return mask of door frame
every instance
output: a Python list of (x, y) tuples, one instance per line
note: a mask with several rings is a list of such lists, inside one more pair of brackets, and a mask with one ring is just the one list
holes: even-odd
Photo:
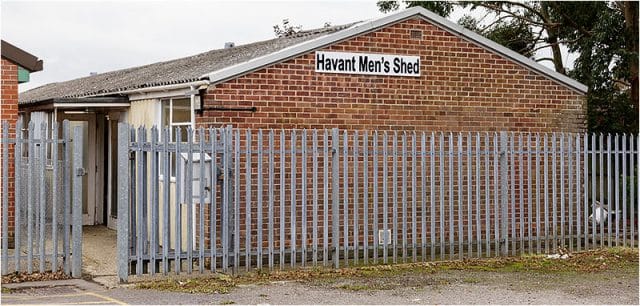
[(58, 115), (58, 121), (69, 120), (70, 122), (77, 121), (75, 122), (82, 121), (87, 122), (87, 139), (83, 140), (87, 148), (86, 154), (87, 158), (87, 164), (85, 170), (85, 175), (87, 175), (87, 214), (83, 212), (82, 221), (83, 225), (93, 225), (97, 223), (96, 220), (97, 208), (102, 206), (97, 204), (102, 202), (102, 194), (95, 191), (97, 182), (96, 178), (97, 170), (97, 160), (98, 156), (97, 147), (97, 122), (95, 113), (74, 113), (72, 114), (61, 112)]

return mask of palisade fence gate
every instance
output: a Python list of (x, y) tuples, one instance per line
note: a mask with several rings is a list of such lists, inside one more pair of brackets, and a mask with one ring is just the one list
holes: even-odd
[[(79, 127), (73, 129), (73, 139), (69, 121), (64, 120), (61, 132), (57, 123), (36, 125), (32, 120), (24, 130), (22, 120), (18, 121), (12, 128), (6, 121), (2, 121), (0, 148), (2, 216), (2, 276), (14, 272), (31, 272), (61, 271), (74, 277), (81, 277), (82, 255), (82, 177), (84, 173), (82, 166), (83, 143), (82, 132)], [(15, 138), (10, 138), (10, 132), (15, 132)]]
[(638, 150), (636, 135), (569, 134), (459, 133), (316, 130), (259, 130), (220, 128), (175, 130), (140, 127), (136, 129), (120, 123), (118, 158), (118, 226), (119, 276), (122, 282), (130, 275), (216, 271), (236, 273), (240, 271), (294, 268), (300, 266), (332, 266), (408, 262), (474, 257), (577, 251), (606, 246), (636, 246), (637, 235)]

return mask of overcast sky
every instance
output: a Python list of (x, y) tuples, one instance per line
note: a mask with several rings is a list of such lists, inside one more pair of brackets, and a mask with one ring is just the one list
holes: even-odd
[[(20, 91), (51, 83), (87, 76), (91, 72), (104, 72), (183, 57), (223, 47), (226, 41), (241, 44), (274, 38), (273, 27), (287, 17), (292, 24), (308, 29), (322, 27), (326, 21), (336, 25), (357, 21), (375, 19), (385, 15), (378, 11), (375, 0), (328, 1), (134, 1), (11, 1), (1, 0), (0, 10), (1, 14), (0, 32), (3, 39), (44, 60), (44, 70), (31, 75), (30, 82), (20, 85)], [(450, 19), (457, 20), (463, 12), (455, 12)]]

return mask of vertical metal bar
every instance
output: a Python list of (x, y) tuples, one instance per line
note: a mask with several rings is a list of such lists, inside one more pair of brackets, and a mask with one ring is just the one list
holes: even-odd
[(500, 177), (500, 202), (501, 210), (500, 214), (501, 238), (501, 255), (504, 256), (508, 255), (509, 246), (508, 231), (508, 227), (509, 217), (508, 213), (509, 199), (509, 169), (508, 160), (509, 140), (507, 132), (501, 132), (500, 135)]
[(52, 177), (52, 185), (51, 190), (53, 191), (52, 202), (52, 243), (53, 241), (52, 253), (51, 268), (52, 272), (56, 272), (58, 269), (57, 258), (58, 260), (58, 230), (59, 232), (58, 223), (58, 208), (59, 204), (58, 183), (59, 185), (58, 176), (59, 167), (58, 158), (58, 148), (59, 142), (58, 123), (53, 121), (53, 126), (51, 138), (52, 142), (51, 148), (52, 170), (53, 170)]
[(329, 181), (328, 177), (329, 171), (329, 139), (328, 132), (325, 128), (323, 138), (323, 265), (328, 267), (328, 255), (329, 243), (328, 245), (329, 237), (328, 221), (329, 217), (329, 192), (328, 185)]
[(467, 198), (467, 223), (466, 221), (467, 229), (467, 247), (468, 257), (471, 258), (473, 249), (472, 247), (473, 235), (472, 202), (473, 195), (472, 186), (472, 137), (470, 131), (467, 135)]
[(501, 221), (502, 219), (501, 211), (500, 182), (500, 149), (499, 138), (498, 134), (494, 132), (494, 148), (493, 152), (494, 156), (494, 218), (494, 242), (495, 256), (499, 256), (501, 251), (500, 244)]
[[(118, 257), (118, 277), (120, 282), (126, 282), (128, 278), (129, 248), (129, 201), (129, 179), (130, 175), (129, 162), (129, 128), (127, 124), (123, 123), (118, 123), (118, 168), (117, 172), (118, 180), (118, 200), (117, 204), (118, 215), (117, 224), (118, 228), (117, 235)], [(67, 120), (63, 124), (63, 130), (66, 146), (68, 148), (68, 131), (69, 125)]]
[[(565, 183), (564, 158), (564, 133), (560, 133), (560, 149), (559, 147), (560, 153), (560, 175), (559, 179), (560, 187), (560, 246), (564, 247), (566, 243), (565, 238), (565, 197), (564, 193), (565, 191), (564, 187)], [(556, 242), (556, 247), (558, 246)]]
[[(22, 119), (18, 119), (15, 128), (15, 133), (16, 143), (14, 147), (14, 173), (20, 174), (14, 176), (14, 197), (16, 205), (14, 207), (14, 256), (15, 272), (21, 271), (21, 229), (22, 225), (21, 218), (21, 211), (24, 204), (23, 200), (21, 196), (23, 171), (24, 166), (22, 162), (22, 146), (24, 142), (22, 129), (23, 125)], [(64, 235), (64, 239), (65, 265), (65, 273), (69, 275), (68, 235)], [(68, 170), (65, 159), (63, 162), (63, 197), (67, 197), (67, 191), (69, 181), (64, 175)], [(68, 147), (68, 121), (64, 120), (63, 125), (64, 148)], [(68, 218), (65, 211), (63, 218), (65, 222), (65, 233), (68, 233)], [(63, 158), (67, 158), (66, 149), (63, 152)], [(67, 199), (63, 198), (63, 209)]]
[[(591, 206), (594, 217), (590, 219), (592, 219), (592, 244), (594, 248), (596, 245), (596, 238), (598, 234), (598, 230), (596, 226), (595, 209), (595, 203), (597, 200), (597, 176), (596, 166), (598, 163), (596, 159), (596, 134), (592, 134), (592, 144), (591, 148), (592, 158), (591, 162), (592, 168), (592, 174), (591, 172), (592, 180), (592, 191)], [(603, 147), (602, 145), (602, 141), (600, 141), (600, 145), (599, 164), (601, 168), (603, 163), (602, 156)], [(600, 187), (604, 186), (600, 180)], [(600, 173), (603, 172), (600, 168)], [(602, 176), (599, 177), (602, 178)], [(599, 193), (602, 194), (602, 192)]]
[[(163, 274), (167, 275), (169, 271), (169, 259), (170, 239), (169, 221), (170, 219), (170, 210), (169, 206), (170, 200), (170, 184), (171, 186), (170, 177), (171, 177), (169, 164), (170, 160), (170, 153), (169, 149), (170, 139), (170, 129), (164, 126), (162, 135), (163, 139), (162, 150), (163, 180), (163, 218), (162, 222), (163, 234), (162, 262), (163, 268)], [(212, 164), (215, 164), (215, 160), (212, 158)], [(215, 197), (215, 193), (212, 193), (212, 197)], [(212, 260), (212, 267), (215, 266)], [(211, 183), (215, 186), (215, 181)], [(212, 216), (215, 212), (210, 212)], [(213, 239), (210, 244), (214, 244)], [(213, 136), (211, 136), (212, 140)]]
[(612, 160), (611, 154), (612, 142), (611, 140), (612, 136), (609, 132), (607, 135), (607, 164), (606, 168), (607, 178), (607, 191), (606, 195), (607, 207), (607, 217), (606, 215), (607, 221), (606, 223), (607, 227), (607, 242), (608, 248), (612, 246), (612, 223), (611, 219), (612, 209), (612, 201), (611, 197), (612, 193), (612, 175), (611, 158)]
[(388, 249), (389, 239), (391, 235), (388, 235), (389, 231), (388, 224), (388, 136), (386, 131), (384, 131), (383, 138), (383, 263), (386, 264), (388, 263)]
[(313, 267), (317, 266), (318, 258), (318, 154), (318, 136), (317, 131), (315, 128), (312, 133), (312, 159), (313, 166), (312, 183), (313, 201), (312, 224), (313, 228), (312, 239), (312, 249)]
[(485, 132), (485, 148), (484, 152), (485, 156), (485, 232), (486, 254), (487, 257), (491, 256), (491, 219), (490, 198), (491, 200), (490, 189), (490, 159), (489, 155), (491, 154), (490, 145), (489, 134)]
[(285, 137), (284, 130), (281, 130), (280, 137), (280, 220), (279, 218), (280, 226), (280, 232), (279, 239), (280, 237), (279, 248), (280, 251), (279, 258), (280, 270), (284, 269), (285, 255), (285, 245), (286, 241), (285, 234), (285, 173), (285, 146)]
[[(28, 187), (27, 196), (28, 200), (27, 221), (27, 271), (30, 275), (33, 271), (33, 228), (34, 222), (33, 218), (34, 212), (34, 198), (35, 190), (33, 182), (35, 181), (34, 173), (35, 159), (35, 142), (34, 138), (35, 126), (34, 121), (30, 121), (28, 129), (28, 160), (27, 181)], [(74, 179), (76, 174), (72, 173)]]
[[(158, 252), (159, 243), (158, 239), (159, 233), (158, 234), (159, 210), (158, 212), (159, 204), (159, 189), (158, 178), (159, 174), (158, 172), (159, 160), (157, 144), (158, 144), (158, 130), (156, 126), (153, 126), (151, 130), (151, 220), (152, 220), (150, 225), (151, 229), (151, 235), (150, 266), (152, 275), (156, 273), (156, 256)], [(203, 262), (203, 258), (201, 256), (200, 265), (202, 266)], [(203, 187), (201, 183), (201, 189)], [(203, 176), (201, 172), (201, 177)]]
[(536, 171), (536, 253), (540, 254), (541, 245), (540, 244), (540, 201), (540, 164), (543, 153), (543, 149), (540, 146), (540, 134), (536, 133), (536, 161), (535, 165)]
[(458, 168), (457, 170), (458, 174), (458, 188), (457, 195), (458, 207), (457, 211), (458, 221), (458, 233), (457, 237), (458, 243), (458, 254), (460, 259), (463, 259), (464, 254), (463, 245), (464, 236), (463, 225), (463, 186), (463, 172), (464, 172), (462, 147), (463, 145), (463, 137), (462, 133), (458, 133), (457, 137), (458, 141), (458, 148), (457, 152)]
[[(531, 174), (532, 170), (532, 156), (534, 152), (531, 145), (531, 135), (530, 132), (527, 136), (527, 146), (526, 144), (527, 152), (527, 237), (529, 253), (533, 253), (532, 234), (532, 191), (532, 178)], [(536, 232), (538, 229), (536, 227)]]
[[(143, 222), (143, 194), (145, 194), (146, 186), (143, 182), (143, 175), (146, 176), (146, 173), (143, 169), (143, 157), (142, 159), (144, 140), (144, 136), (146, 132), (141, 125), (137, 130), (138, 135), (137, 140), (138, 140), (136, 148), (137, 153), (136, 158), (137, 194), (134, 194), (136, 205), (136, 215), (135, 213), (136, 227), (135, 225), (137, 241), (136, 250), (136, 274), (140, 276), (143, 272), (143, 252), (145, 240), (143, 237), (143, 227), (146, 227), (146, 223)], [(176, 160), (180, 162), (180, 159)]]
[(407, 251), (407, 195), (407, 165), (406, 161), (407, 157), (407, 153), (406, 142), (407, 142), (406, 131), (402, 134), (402, 165), (401, 163), (402, 171), (402, 208), (402, 261), (406, 263)]
[(453, 179), (454, 175), (453, 168), (454, 150), (453, 133), (450, 132), (448, 142), (448, 162), (449, 192), (449, 230), (448, 234), (449, 244), (449, 258), (453, 260), (454, 248), (454, 196)]
[[(263, 131), (261, 128), (258, 132), (257, 149), (258, 156), (257, 157), (257, 165), (258, 169), (257, 180), (257, 224), (256, 233), (257, 237), (256, 242), (256, 263), (257, 269), (261, 270), (263, 267), (262, 259), (263, 259), (263, 211), (263, 183), (264, 179), (263, 168), (264, 148), (263, 143)], [(251, 144), (246, 147), (251, 149)], [(252, 201), (247, 201), (248, 204)]]
[[(581, 163), (580, 142), (580, 134), (576, 134), (575, 139), (575, 157), (576, 161), (575, 165), (576, 179), (576, 190), (575, 194), (576, 204), (575, 203), (576, 211), (576, 226), (577, 246), (577, 250), (581, 251), (582, 238), (581, 237), (581, 192), (580, 188), (581, 184), (581, 171), (580, 167)], [(586, 193), (586, 189), (584, 192)]]
[[(179, 274), (181, 270), (182, 236), (181, 230), (182, 228), (182, 216), (181, 212), (182, 204), (181, 197), (183, 185), (180, 178), (182, 177), (181, 144), (182, 141), (181, 136), (181, 127), (176, 127), (174, 131), (175, 133), (175, 160), (176, 166), (175, 203), (175, 238), (174, 257), (175, 273)], [(222, 198), (226, 200), (226, 193)], [(223, 210), (223, 220), (225, 216), (225, 212)], [(227, 178), (227, 174), (225, 171), (225, 179)]]
[(393, 148), (392, 155), (393, 153), (392, 163), (393, 167), (392, 186), (393, 196), (392, 225), (393, 223), (392, 232), (392, 251), (393, 263), (397, 263), (397, 244), (399, 235), (398, 232), (398, 192), (397, 188), (398, 184), (398, 139), (397, 131), (394, 131), (393, 140)]
[[(569, 226), (568, 225), (569, 248), (572, 252), (574, 248), (573, 215), (573, 162), (572, 158), (573, 148), (573, 135), (569, 134), (567, 147), (568, 171), (569, 171), (568, 176), (568, 220)], [(563, 154), (563, 161), (564, 159), (564, 152)], [(562, 187), (565, 185), (563, 183)], [(564, 134), (563, 137), (564, 140)]]
[[(218, 184), (220, 175), (219, 171), (219, 167), (217, 163), (218, 139), (218, 134), (220, 134), (220, 138), (222, 138), (222, 133), (218, 133), (218, 129), (210, 128), (210, 135), (212, 155), (211, 176), (212, 180), (211, 187), (210, 228), (210, 241), (211, 263), (211, 271), (216, 273), (217, 269), (217, 221), (218, 217), (217, 204)], [(221, 200), (225, 197), (222, 195)]]
[[(426, 178), (427, 180), (426, 171), (426, 158), (427, 154), (426, 139), (426, 135), (424, 131), (421, 134), (421, 154), (420, 152), (421, 158), (421, 244), (422, 262), (427, 260), (427, 206), (427, 191)], [(418, 187), (414, 185), (414, 189)], [(429, 194), (432, 196), (432, 193)]]
[(269, 154), (268, 158), (269, 172), (269, 179), (268, 183), (269, 187), (268, 210), (268, 257), (269, 269), (273, 271), (274, 265), (274, 203), (275, 199), (274, 192), (274, 186), (275, 172), (274, 168), (275, 164), (274, 156), (275, 154), (274, 137), (274, 133), (273, 129), (269, 129)]
[[(64, 212), (64, 237), (63, 241), (64, 255), (64, 270), (66, 275), (71, 275), (71, 258), (70, 253), (71, 249), (70, 245), (71, 241), (70, 229), (71, 221), (71, 184), (72, 179), (71, 160), (72, 153), (70, 124), (68, 120), (63, 120), (63, 127), (64, 150), (63, 155), (63, 178), (64, 185), (63, 192), (64, 198), (63, 202)], [(128, 141), (129, 133), (123, 138), (118, 138), (125, 140), (125, 152), (127, 160), (125, 163), (128, 167)], [(19, 229), (21, 228), (16, 225), (16, 237), (19, 238)], [(16, 215), (18, 216), (19, 204), (16, 207)], [(126, 273), (127, 263), (126, 261), (123, 265)], [(125, 125), (126, 132), (128, 133), (129, 128)], [(20, 194), (19, 189), (17, 189), (16, 196)], [(128, 192), (128, 184), (124, 190)], [(20, 133), (21, 137), (22, 139), (22, 133)]]
[[(359, 177), (358, 172), (359, 155), (358, 148), (358, 143), (359, 137), (357, 131), (354, 131), (353, 144), (353, 171), (354, 175), (353, 182), (353, 249), (354, 264), (358, 265), (359, 249), (359, 219), (358, 202), (359, 198), (358, 189), (358, 181)], [(347, 176), (347, 173), (344, 175)]]
[(556, 144), (557, 142), (556, 135), (555, 131), (552, 135), (552, 160), (551, 164), (552, 172), (552, 234), (553, 236), (552, 249), (554, 253), (557, 251), (558, 242), (557, 223), (557, 171), (557, 148)]
[[(603, 208), (605, 204), (604, 197), (604, 172), (605, 174), (604, 167), (604, 157), (605, 153), (604, 144), (604, 136), (601, 132), (600, 137), (600, 170), (599, 174), (600, 180), (600, 207)], [(600, 219), (601, 217), (600, 230), (600, 246), (603, 247), (604, 245), (604, 233), (605, 225), (603, 220), (604, 216), (603, 217), (601, 213)], [(611, 211), (608, 208), (607, 211)], [(595, 218), (595, 214), (594, 212), (594, 220)], [(607, 170), (608, 172), (608, 167)]]
[(614, 194), (615, 206), (614, 210), (615, 218), (615, 245), (619, 247), (620, 239), (619, 241), (620, 223), (620, 214), (619, 191), (619, 183), (620, 169), (619, 164), (620, 166), (619, 157), (619, 137), (617, 132), (614, 137), (614, 174), (615, 178), (614, 183)]
[(82, 259), (82, 175), (78, 171), (82, 168), (83, 150), (84, 141), (81, 127), (76, 127), (74, 130), (74, 150), (73, 168), (76, 173), (73, 176), (73, 205), (72, 214), (73, 226), (72, 230), (73, 234), (73, 252), (72, 275), (75, 279), (81, 277)]
[(628, 193), (627, 186), (627, 173), (626, 169), (627, 159), (627, 154), (626, 145), (629, 138), (627, 136), (625, 132), (622, 136), (622, 150), (621, 154), (622, 160), (622, 190), (621, 188), (622, 196), (622, 210), (623, 218), (622, 216), (623, 223), (622, 221), (623, 232), (622, 236), (623, 242), (622, 241), (623, 246), (627, 247), (627, 191)]
[(46, 162), (47, 130), (47, 124), (43, 122), (40, 128), (41, 128), (39, 154), (40, 159), (39, 162), (39, 210), (39, 244), (39, 269), (42, 274), (45, 270), (45, 251), (46, 247), (45, 243), (46, 205), (45, 207), (46, 197), (46, 186), (45, 182), (46, 170)]
[(436, 238), (435, 233), (436, 223), (435, 198), (436, 194), (435, 187), (435, 178), (436, 180), (435, 171), (435, 133), (432, 131), (430, 139), (430, 190), (430, 217), (431, 221), (430, 228), (430, 249), (431, 261), (435, 260), (435, 244)]
[(348, 197), (349, 183), (348, 158), (348, 143), (347, 132), (346, 129), (343, 133), (343, 175), (342, 173), (343, 181), (343, 242), (343, 250), (345, 266), (348, 266), (349, 250), (349, 244), (348, 240), (349, 234), (349, 212)]
[(379, 157), (378, 140), (378, 132), (374, 131), (372, 147), (373, 161), (373, 233), (373, 263), (377, 264), (378, 260), (379, 240), (379, 232), (378, 228), (379, 222), (379, 192), (378, 187), (379, 182), (378, 167), (379, 169), (378, 161)]
[(584, 132), (583, 137), (583, 185), (583, 192), (584, 196), (583, 207), (584, 237), (584, 246), (585, 250), (589, 250), (589, 221), (588, 217), (589, 205), (589, 166), (588, 149), (589, 145), (588, 138), (588, 134)]
[(307, 132), (305, 128), (302, 134), (302, 175), (301, 179), (302, 189), (302, 214), (301, 218), (302, 226), (301, 253), (301, 265), (304, 266), (306, 265), (307, 255), (307, 220), (308, 222), (307, 213), (307, 204), (308, 206), (307, 197), (307, 179), (308, 181), (307, 172), (308, 163), (307, 160)]
[(417, 197), (417, 181), (416, 174), (417, 170), (416, 163), (417, 156), (416, 155), (416, 135), (415, 130), (412, 134), (412, 166), (411, 170), (412, 176), (412, 183), (411, 187), (412, 193), (412, 218), (411, 216), (412, 224), (412, 248), (413, 262), (417, 261), (417, 225), (416, 219), (417, 215), (417, 209), (416, 205)]
[[(520, 245), (520, 253), (524, 253), (525, 248), (524, 227), (524, 209), (525, 205), (524, 198), (524, 176), (523, 139), (521, 132), (518, 139), (519, 171), (520, 169), (519, 176), (519, 217), (520, 225), (519, 229)], [(526, 191), (530, 192), (530, 188)]]
[[(8, 274), (8, 222), (9, 224), (8, 208), (9, 204), (8, 199), (8, 178), (9, 176), (8, 171), (9, 149), (8, 151), (9, 143), (9, 125), (7, 121), (2, 121), (2, 155), (0, 159), (2, 160), (2, 190), (3, 194), (2, 203), (2, 275)], [(15, 248), (15, 253), (20, 253), (19, 248)], [(14, 219), (18, 219), (20, 217), (14, 214)], [(16, 160), (21, 157), (15, 156)], [(20, 174), (14, 176), (19, 178)], [(17, 129), (15, 133), (20, 133)], [(18, 205), (14, 205), (14, 207)]]
[(548, 135), (545, 133), (543, 142), (544, 141), (543, 145), (544, 149), (544, 180), (543, 184), (544, 188), (544, 215), (545, 249), (545, 253), (549, 253), (549, 234), (548, 236), (549, 228), (548, 219), (549, 209), (548, 186), (548, 150), (547, 146), (548, 140)]
[(515, 167), (516, 169), (515, 158), (515, 148), (514, 150), (515, 142), (515, 137), (513, 131), (508, 139), (510, 146), (510, 150), (508, 154), (510, 157), (510, 163), (508, 167), (510, 168), (511, 196), (510, 214), (511, 240), (510, 247), (511, 245), (512, 256), (515, 256), (516, 252), (516, 208), (515, 206), (516, 200)]
[(332, 131), (332, 241), (333, 247), (332, 258), (334, 262), (334, 268), (339, 268), (339, 140), (339, 130), (335, 127)]
[[(640, 172), (636, 172), (635, 167), (636, 165), (640, 165), (640, 143), (638, 135), (631, 134), (630, 147), (631, 154), (630, 163), (630, 185), (631, 192), (630, 197), (631, 209), (630, 214), (631, 219), (630, 221), (631, 225), (630, 232), (631, 247), (632, 249), (635, 245), (636, 240), (635, 235), (635, 211), (637, 204), (635, 197), (636, 195), (635, 191), (637, 185), (638, 195), (640, 199), (640, 180), (637, 178), (640, 176)], [(632, 158), (634, 153), (638, 162), (634, 165), (636, 159)]]
[[(252, 139), (251, 130), (247, 129), (245, 132), (245, 151), (246, 155), (245, 160), (245, 271), (249, 271), (251, 267), (251, 252), (252, 248), (251, 241), (251, 231), (252, 224), (251, 220), (252, 214), (251, 212), (252, 208), (251, 186), (252, 182), (252, 164), (251, 166), (252, 158)], [(261, 169), (259, 166), (258, 183), (259, 181), (258, 189), (258, 193), (261, 193)], [(258, 195), (258, 205), (257, 210), (261, 209), (261, 199)], [(258, 220), (257, 221), (259, 224), (261, 216), (257, 216)], [(257, 247), (261, 242), (261, 240), (257, 240)], [(257, 227), (257, 232), (261, 232), (261, 229)], [(256, 262), (261, 259), (256, 258)], [(235, 187), (239, 189), (239, 185)], [(258, 163), (261, 166), (260, 160)], [(258, 250), (257, 253), (261, 253)]]
[(363, 137), (363, 143), (362, 147), (363, 153), (363, 210), (363, 241), (364, 263), (367, 264), (369, 263), (369, 224), (368, 220), (369, 210), (369, 160), (369, 148), (368, 131), (365, 131)]
[(475, 152), (476, 160), (476, 169), (475, 173), (476, 187), (476, 232), (477, 254), (477, 257), (482, 257), (482, 239), (481, 216), (481, 148), (480, 141), (481, 143), (480, 133), (476, 133), (476, 148)]
[(291, 133), (291, 199), (290, 220), (291, 228), (290, 235), (291, 246), (290, 263), (291, 267), (295, 267), (296, 263), (297, 252), (296, 247), (296, 240), (297, 238), (296, 233), (297, 229), (296, 214), (296, 207), (297, 203), (296, 196), (297, 190), (296, 186), (297, 172), (296, 168), (297, 154), (296, 145), (297, 147), (297, 135), (295, 129)]
[(235, 134), (234, 160), (233, 161), (234, 168), (233, 185), (234, 200), (232, 208), (233, 208), (233, 242), (234, 262), (233, 273), (238, 273), (240, 262), (240, 188), (241, 184), (240, 179), (240, 133), (239, 129), (236, 129)]

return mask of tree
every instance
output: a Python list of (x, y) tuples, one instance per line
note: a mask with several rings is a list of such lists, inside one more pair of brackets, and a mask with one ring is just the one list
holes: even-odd
[[(507, 47), (528, 57), (534, 57), (536, 61), (551, 61), (556, 71), (574, 78), (587, 85), (589, 89), (587, 96), (588, 109), (587, 114), (589, 131), (626, 132), (638, 133), (638, 2), (571, 2), (537, 1), (514, 2), (508, 1), (459, 1), (453, 2), (443, 1), (423, 2), (401, 1), (380, 1), (376, 4), (383, 13), (406, 7), (422, 6), (444, 17), (448, 17), (454, 8), (468, 8), (472, 11), (484, 13), (484, 17), (477, 19), (472, 16), (464, 16), (458, 23)], [(572, 69), (567, 68), (562, 52), (562, 45), (578, 56)], [(538, 57), (536, 52), (546, 48), (550, 49), (551, 58)], [(488, 23), (483, 20), (490, 16)]]

